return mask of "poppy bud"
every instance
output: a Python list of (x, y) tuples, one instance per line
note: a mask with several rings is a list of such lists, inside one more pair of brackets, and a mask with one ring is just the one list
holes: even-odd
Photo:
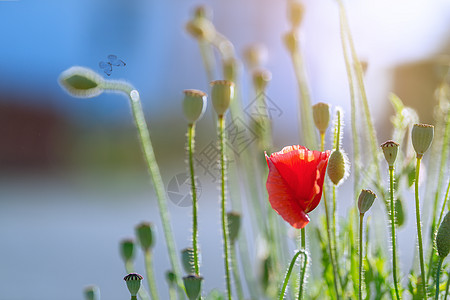
[(326, 103), (320, 102), (312, 106), (313, 116), (315, 125), (321, 134), (325, 134), (326, 131), (329, 125), (330, 117), (330, 105)]
[(290, 53), (296, 53), (298, 50), (298, 39), (295, 32), (294, 31), (290, 31), (284, 35), (284, 42), (286, 47)]
[(135, 248), (134, 241), (130, 239), (125, 239), (127, 240), (123, 240), (120, 244), (120, 247), (122, 259), (126, 262), (133, 259), (134, 257), (134, 250)]
[(234, 96), (234, 83), (230, 81), (226, 80), (218, 80), (210, 82), (211, 87), (212, 85), (211, 97), (212, 103), (215, 110), (218, 116), (223, 116), (229, 107), (231, 101)]
[(126, 280), (127, 287), (132, 297), (136, 297), (137, 294), (140, 288), (141, 282), (141, 281), (143, 278), (144, 277), (139, 274), (135, 273), (130, 273), (124, 277), (125, 282)]
[(194, 260), (194, 253), (192, 248), (186, 248), (181, 251), (182, 257), (182, 264), (184, 269), (187, 274), (193, 274), (195, 273)]
[(66, 70), (61, 74), (59, 78), (59, 82), (64, 89), (70, 94), (75, 97), (84, 98), (89, 98), (94, 97), (100, 95), (104, 91), (102, 87), (104, 80), (101, 76), (94, 71), (88, 68), (78, 66), (74, 66)]
[(86, 300), (100, 300), (100, 291), (98, 287), (96, 286), (89, 286), (84, 289), (84, 295)]
[(196, 90), (191, 89), (191, 90), (184, 90), (183, 110), (185, 117), (189, 124), (193, 124), (202, 117), (206, 109), (207, 103), (207, 96), (203, 91)]
[(144, 222), (140, 224), (135, 228), (137, 239), (143, 250), (143, 251), (147, 251), (151, 249), (154, 245), (154, 237), (153, 239), (154, 233), (154, 225), (151, 223)]
[(186, 293), (189, 299), (190, 300), (197, 300), (200, 295), (201, 288), (201, 284), (203, 279), (204, 278), (196, 275), (189, 275), (185, 277), (183, 277), (183, 280), (186, 291)]
[(447, 256), (450, 250), (450, 212), (447, 212), (446, 217), (445, 215), (444, 219), (440, 225), (438, 232), (436, 236), (436, 245), (438, 253), (439, 256), (443, 259)]
[(399, 144), (398, 144), (391, 140), (389, 140), (387, 141), (381, 145), (385, 158), (389, 165), (389, 167), (393, 167), (396, 159), (398, 150)]
[(214, 25), (207, 19), (205, 18), (196, 18), (194, 19), (189, 21), (186, 25), (186, 29), (188, 33), (196, 39), (198, 40), (202, 40), (207, 41), (209, 42), (213, 40), (216, 33)]
[(412, 131), (412, 141), (414, 148), (416, 152), (417, 158), (422, 158), (423, 154), (427, 151), (431, 144), (433, 139), (434, 133), (434, 127), (433, 125), (423, 124), (414, 124)]
[(228, 221), (229, 237), (232, 245), (235, 242), (238, 236), (241, 222), (241, 216), (239, 213), (235, 212), (228, 212), (227, 215)]
[(328, 167), (327, 172), (330, 179), (335, 186), (343, 182), (347, 178), (348, 174), (349, 164), (348, 159), (346, 155), (343, 151), (339, 150), (334, 150), (331, 154), (328, 161)]
[(253, 73), (253, 83), (255, 87), (255, 89), (259, 91), (263, 91), (266, 89), (267, 85), (270, 81), (272, 79), (272, 75), (271, 72), (267, 70), (262, 69), (260, 70), (255, 70)]
[(401, 199), (399, 198), (395, 200), (394, 206), (395, 204), (395, 211), (396, 223), (398, 227), (400, 227), (404, 224), (405, 220), (405, 212), (403, 208), (403, 203)]
[(289, 2), (288, 12), (289, 16), (289, 21), (290, 21), (293, 28), (298, 28), (300, 25), (303, 19), (304, 11), (304, 6), (301, 2), (293, 0)]
[(166, 279), (170, 287), (171, 286), (176, 284), (176, 274), (172, 271), (168, 270), (170, 271), (167, 271), (165, 275), (166, 275)]
[(247, 65), (250, 69), (254, 69), (258, 67), (260, 67), (266, 63), (268, 57), (268, 53), (267, 49), (264, 45), (260, 44), (255, 44), (246, 48), (243, 54), (244, 54), (244, 60)]
[(360, 194), (358, 200), (358, 208), (360, 212), (360, 214), (365, 214), (370, 208), (373, 204), (374, 201), (376, 197), (376, 194), (370, 190), (365, 190), (363, 189)]

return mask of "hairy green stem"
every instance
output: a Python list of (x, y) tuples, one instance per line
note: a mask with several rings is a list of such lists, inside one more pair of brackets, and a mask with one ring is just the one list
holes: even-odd
[(228, 229), (228, 224), (226, 214), (226, 177), (225, 154), (225, 135), (224, 131), (225, 125), (225, 119), (223, 115), (218, 116), (219, 130), (220, 157), (221, 181), (221, 214), (222, 226), (224, 254), (224, 264), (226, 277), (227, 297), (230, 300), (232, 299), (230, 268), (229, 255)]
[(397, 300), (399, 300), (400, 296), (398, 287), (397, 270), (397, 265), (396, 242), (396, 235), (395, 228), (396, 224), (394, 200), (394, 168), (393, 166), (389, 166), (390, 184), (390, 204), (391, 226), (391, 230), (392, 252), (392, 269), (394, 284), (395, 292)]
[(296, 252), (291, 261), (285, 276), (282, 287), (279, 294), (279, 300), (283, 300), (285, 295), (286, 290), (292, 271), (296, 261), (299, 255), (301, 254), (304, 256), (303, 261), (303, 269), (305, 269), (307, 265), (308, 259), (307, 253), (303, 250), (301, 249)]
[(447, 272), (447, 278), (448, 276), (447, 281), (446, 290), (445, 295), (443, 299), (446, 300), (449, 293), (450, 281), (450, 272)]
[(146, 269), (148, 288), (149, 286), (150, 295), (152, 300), (158, 300), (159, 298), (153, 269), (152, 260), (152, 254), (150, 250), (146, 250), (144, 256)]
[(364, 214), (360, 214), (359, 227), (359, 291), (358, 296), (359, 294), (359, 300), (362, 300), (362, 285), (363, 269), (363, 265), (362, 267), (363, 261), (363, 222)]
[(237, 294), (237, 298), (240, 300), (244, 300), (243, 288), (241, 283), (241, 279), (238, 264), (237, 262), (236, 251), (235, 245), (231, 245), (230, 249), (230, 253), (232, 268), (235, 285)]
[(421, 158), (417, 157), (416, 163), (415, 182), (415, 196), (416, 216), (416, 220), (418, 240), (419, 251), (419, 255), (421, 274), (421, 280), (424, 298), (427, 295), (426, 290), (425, 269), (424, 264), (423, 248), (422, 237), (422, 227), (420, 215), (419, 189), (418, 184), (419, 186), (419, 177)]
[[(440, 274), (442, 266), (443, 260), (445, 260), (441, 257), (439, 258), (438, 267), (436, 273), (436, 289), (435, 300), (438, 300), (439, 298), (440, 280)], [(446, 299), (446, 298), (447, 297), (443, 298)]]
[(129, 98), (134, 121), (138, 132), (139, 139), (150, 176), (156, 193), (160, 216), (162, 223), (168, 253), (172, 268), (175, 274), (178, 287), (178, 294), (180, 299), (184, 299), (184, 288), (181, 279), (181, 272), (177, 258), (175, 242), (171, 226), (167, 205), (167, 201), (163, 183), (159, 168), (154, 153), (147, 124), (144, 115), (138, 91), (134, 89), (131, 85), (121, 81), (105, 81), (101, 86), (105, 89), (120, 91), (126, 93)]
[(193, 220), (192, 238), (193, 248), (194, 270), (196, 275), (199, 276), (200, 274), (199, 269), (198, 248), (198, 244), (197, 240), (198, 236), (198, 231), (197, 210), (198, 206), (197, 201), (197, 193), (195, 175), (193, 158), (194, 152), (195, 128), (195, 124), (188, 124), (188, 156), (189, 166), (191, 181), (192, 208)]
[[(307, 256), (305, 255), (305, 261), (301, 267), (300, 278), (299, 289), (298, 296), (298, 300), (304, 299), (303, 298), (304, 286), (304, 282), (307, 265), (306, 262)], [(305, 254), (306, 253), (306, 232), (305, 228), (302, 228), (301, 231), (301, 240), (300, 238), (301, 246), (301, 252), (302, 250)]]

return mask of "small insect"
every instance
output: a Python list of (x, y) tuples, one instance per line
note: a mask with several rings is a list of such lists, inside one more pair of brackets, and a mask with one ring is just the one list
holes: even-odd
[(112, 72), (112, 67), (115, 66), (126, 66), (126, 64), (123, 60), (119, 59), (118, 59), (116, 55), (107, 55), (108, 61), (100, 61), (99, 63), (99, 67), (103, 70), (106, 75), (110, 76)]

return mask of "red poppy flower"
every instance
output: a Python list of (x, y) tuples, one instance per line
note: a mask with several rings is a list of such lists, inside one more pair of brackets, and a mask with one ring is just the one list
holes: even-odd
[(330, 152), (312, 151), (303, 146), (296, 145), (284, 147), (281, 151), (274, 153), (269, 157), (265, 154), (269, 169), (269, 173), (266, 186), (269, 196), (269, 201), (273, 209), (285, 220), (294, 227), (299, 229), (305, 227), (309, 222), (308, 212), (312, 211), (319, 203), (321, 198), (326, 169)]

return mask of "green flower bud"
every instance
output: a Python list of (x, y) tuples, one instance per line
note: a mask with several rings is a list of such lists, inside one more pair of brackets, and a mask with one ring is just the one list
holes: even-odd
[(434, 127), (433, 125), (423, 124), (414, 124), (412, 131), (412, 141), (414, 148), (416, 152), (417, 158), (422, 158), (423, 154), (427, 151), (431, 144), (433, 139), (434, 133)]
[(120, 244), (120, 250), (122, 258), (125, 262), (132, 260), (134, 257), (134, 250), (135, 248), (134, 241), (130, 239), (125, 239), (127, 240), (123, 240)]
[(288, 10), (289, 20), (293, 28), (298, 28), (300, 25), (303, 19), (304, 11), (305, 10), (304, 6), (301, 2), (293, 0), (289, 2)]
[(255, 70), (253, 73), (253, 83), (257, 91), (264, 91), (272, 78), (272, 74), (271, 72), (267, 70), (262, 69), (260, 70)]
[(96, 286), (89, 286), (84, 289), (84, 295), (86, 300), (100, 300), (100, 291), (98, 287)]
[(436, 236), (436, 245), (438, 253), (438, 254), (442, 259), (446, 257), (449, 253), (450, 249), (450, 212), (447, 212), (447, 213), (442, 222), (440, 225), (438, 232)]
[(181, 251), (182, 260), (182, 264), (184, 269), (187, 274), (193, 274), (195, 273), (194, 258), (194, 252), (192, 248), (186, 248)]
[(126, 280), (127, 287), (132, 297), (136, 297), (137, 294), (140, 288), (141, 282), (141, 281), (143, 278), (144, 277), (139, 274), (135, 273), (130, 273), (124, 277), (125, 282)]
[(376, 197), (376, 194), (370, 190), (365, 190), (363, 189), (360, 194), (358, 200), (358, 208), (360, 212), (360, 214), (365, 214), (370, 208), (373, 204), (374, 201)]
[(135, 228), (137, 239), (143, 250), (143, 251), (147, 251), (154, 247), (154, 225), (151, 223), (144, 222), (138, 225)]
[(296, 53), (298, 50), (298, 39), (295, 31), (290, 31), (284, 35), (284, 42), (286, 47), (291, 54), (294, 53)]
[(313, 116), (314, 122), (317, 129), (319, 130), (320, 134), (325, 134), (326, 131), (329, 125), (330, 117), (330, 105), (326, 103), (320, 102), (312, 106)]
[(94, 97), (100, 95), (103, 91), (102, 85), (104, 80), (99, 74), (92, 70), (88, 68), (78, 66), (74, 66), (62, 72), (59, 78), (59, 82), (64, 89), (70, 94), (75, 97), (84, 98), (89, 98)]
[(189, 124), (193, 124), (202, 117), (206, 109), (207, 103), (207, 95), (203, 92), (198, 90), (189, 90), (184, 90), (183, 110), (185, 117)]
[(349, 164), (348, 159), (346, 155), (342, 150), (336, 150), (331, 153), (328, 162), (327, 172), (330, 179), (334, 185), (338, 185), (342, 183), (348, 176), (349, 172)]
[(215, 110), (218, 116), (223, 116), (229, 107), (231, 101), (234, 96), (234, 83), (230, 81), (224, 80), (217, 80), (210, 83), (212, 87), (211, 96), (212, 103)]
[(393, 167), (397, 156), (399, 146), (400, 145), (391, 140), (389, 140), (387, 141), (381, 145), (385, 158), (388, 163), (389, 167)]
[(165, 275), (166, 275), (166, 279), (170, 287), (171, 286), (176, 284), (176, 275), (173, 271), (169, 270), (170, 271), (167, 271)]
[(189, 275), (185, 277), (183, 277), (183, 280), (186, 291), (186, 293), (189, 299), (190, 300), (196, 300), (199, 298), (200, 294), (203, 277), (202, 277), (195, 275)]
[(227, 215), (228, 223), (229, 237), (232, 245), (235, 242), (238, 236), (240, 228), (241, 222), (241, 216), (239, 213), (235, 212), (228, 212)]
[(260, 44), (254, 44), (249, 46), (245, 49), (243, 54), (245, 63), (246, 63), (249, 69), (254, 69), (260, 67), (266, 63), (268, 57), (268, 53), (267, 49), (264, 45)]
[(194, 19), (189, 21), (186, 25), (186, 29), (188, 33), (196, 39), (211, 42), (214, 38), (216, 33), (214, 25), (207, 19), (205, 18), (196, 18)]

